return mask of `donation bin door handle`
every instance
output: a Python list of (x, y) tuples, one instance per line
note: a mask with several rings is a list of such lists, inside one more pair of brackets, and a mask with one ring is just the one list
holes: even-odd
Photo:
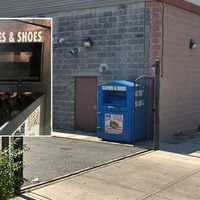
[(107, 106), (108, 109), (114, 109), (116, 107), (112, 106)]

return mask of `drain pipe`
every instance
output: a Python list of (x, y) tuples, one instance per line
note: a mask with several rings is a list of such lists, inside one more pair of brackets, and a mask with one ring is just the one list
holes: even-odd
[(160, 111), (160, 80), (160, 60), (158, 59), (156, 59), (155, 66), (155, 81), (154, 88), (155, 93), (154, 98), (154, 116), (155, 121), (154, 125), (155, 125), (154, 131), (154, 135), (153, 140), (154, 150), (159, 150), (160, 146), (160, 115), (159, 117)]

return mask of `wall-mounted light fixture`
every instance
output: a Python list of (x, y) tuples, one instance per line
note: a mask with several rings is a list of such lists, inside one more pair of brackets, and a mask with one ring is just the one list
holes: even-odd
[(197, 43), (192, 39), (190, 39), (189, 47), (190, 49), (194, 49), (197, 48)]
[(57, 41), (61, 44), (64, 43), (65, 39), (63, 38), (59, 38), (59, 41)]
[(83, 45), (85, 48), (89, 48), (93, 46), (93, 42), (91, 38), (89, 37), (83, 41)]
[(56, 44), (63, 44), (65, 40), (64, 38), (54, 37), (53, 38), (53, 43)]

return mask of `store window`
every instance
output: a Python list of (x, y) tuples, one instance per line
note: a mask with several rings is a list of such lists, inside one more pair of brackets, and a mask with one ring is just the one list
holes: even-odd
[(40, 76), (42, 69), (41, 61), (42, 47), (42, 43), (10, 43), (6, 44), (1, 44), (0, 47), (0, 81), (32, 81), (30, 82), (40, 81)]

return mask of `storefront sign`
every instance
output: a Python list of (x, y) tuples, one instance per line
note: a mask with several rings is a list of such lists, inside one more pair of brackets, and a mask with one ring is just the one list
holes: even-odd
[(0, 43), (16, 43), (14, 42), (19, 43), (36, 42), (42, 42), (42, 31), (36, 31), (32, 32), (16, 32), (18, 33), (10, 32), (0, 32)]
[(106, 113), (105, 116), (105, 132), (109, 134), (123, 134), (123, 115), (119, 114), (110, 114)]

